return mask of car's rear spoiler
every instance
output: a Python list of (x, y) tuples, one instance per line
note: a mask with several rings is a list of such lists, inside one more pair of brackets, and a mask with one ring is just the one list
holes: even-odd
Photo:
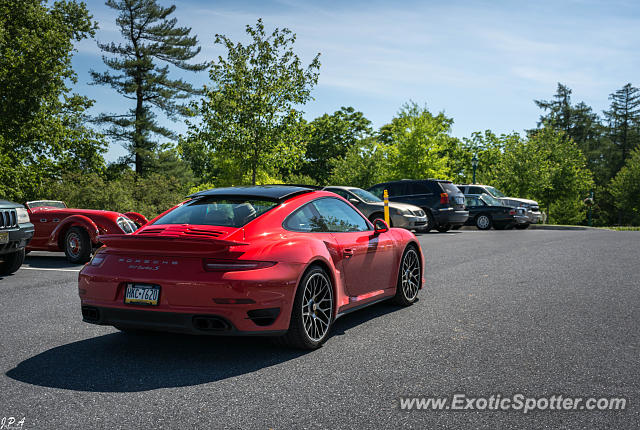
[(213, 238), (201, 239), (172, 237), (154, 236), (146, 237), (138, 235), (116, 234), (108, 234), (98, 236), (99, 242), (103, 243), (108, 248), (116, 250), (138, 251), (157, 254), (177, 253), (181, 254), (188, 253), (196, 253), (217, 252), (232, 246), (244, 246), (249, 244), (231, 240), (217, 239)]

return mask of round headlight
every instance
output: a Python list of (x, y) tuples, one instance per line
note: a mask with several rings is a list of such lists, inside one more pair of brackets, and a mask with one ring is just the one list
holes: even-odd
[(28, 213), (26, 209), (24, 208), (16, 208), (17, 220), (18, 224), (29, 223), (30, 221)]

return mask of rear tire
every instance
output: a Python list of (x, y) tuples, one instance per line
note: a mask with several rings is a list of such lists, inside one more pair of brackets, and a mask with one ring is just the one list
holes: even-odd
[(277, 343), (299, 349), (311, 350), (319, 348), (328, 338), (333, 322), (334, 305), (333, 288), (330, 277), (324, 269), (318, 266), (312, 266), (304, 275), (297, 289), (292, 311), (289, 329), (285, 335), (274, 339)]
[(460, 225), (456, 225), (452, 227), (452, 230), (459, 230), (462, 226)]
[(486, 214), (480, 214), (476, 217), (475, 221), (476, 227), (480, 230), (487, 230), (491, 229), (492, 225), (492, 221), (490, 216)]
[(396, 293), (393, 299), (394, 303), (401, 306), (409, 306), (415, 302), (422, 282), (422, 269), (417, 249), (413, 245), (409, 245), (405, 250), (400, 265)]
[(65, 235), (64, 244), (64, 250), (68, 260), (73, 263), (80, 264), (88, 262), (90, 260), (92, 249), (91, 241), (89, 235), (84, 228), (76, 226), (70, 228)]
[(11, 274), (15, 272), (20, 268), (24, 261), (25, 256), (25, 252), (24, 248), (13, 253), (7, 254), (1, 257), (4, 261), (0, 265), (0, 276), (5, 276)]

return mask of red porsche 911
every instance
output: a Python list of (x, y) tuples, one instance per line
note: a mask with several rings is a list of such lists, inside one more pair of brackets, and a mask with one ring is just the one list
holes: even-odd
[(416, 237), (407, 230), (389, 227), (380, 218), (373, 224), (348, 202), (335, 194), (303, 187), (283, 185), (221, 188), (197, 193), (181, 204), (160, 215), (132, 234), (106, 234), (99, 238), (104, 245), (80, 272), (79, 285), (83, 320), (89, 323), (114, 326), (125, 332), (157, 330), (198, 334), (279, 336), (283, 344), (306, 349), (316, 349), (326, 340), (335, 319), (351, 311), (389, 298), (404, 306), (412, 304), (423, 285), (424, 260)]

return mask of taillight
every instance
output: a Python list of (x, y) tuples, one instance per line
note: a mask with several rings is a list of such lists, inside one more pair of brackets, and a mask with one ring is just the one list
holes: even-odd
[(516, 213), (517, 212), (513, 209), (512, 208), (509, 212), (510, 215), (515, 215)]
[(445, 204), (449, 204), (449, 195), (446, 193), (441, 193), (440, 196), (440, 204), (447, 205)]
[(274, 266), (276, 262), (259, 261), (241, 260), (231, 260), (209, 259), (203, 259), (203, 267), (205, 271), (242, 271), (260, 269)]

